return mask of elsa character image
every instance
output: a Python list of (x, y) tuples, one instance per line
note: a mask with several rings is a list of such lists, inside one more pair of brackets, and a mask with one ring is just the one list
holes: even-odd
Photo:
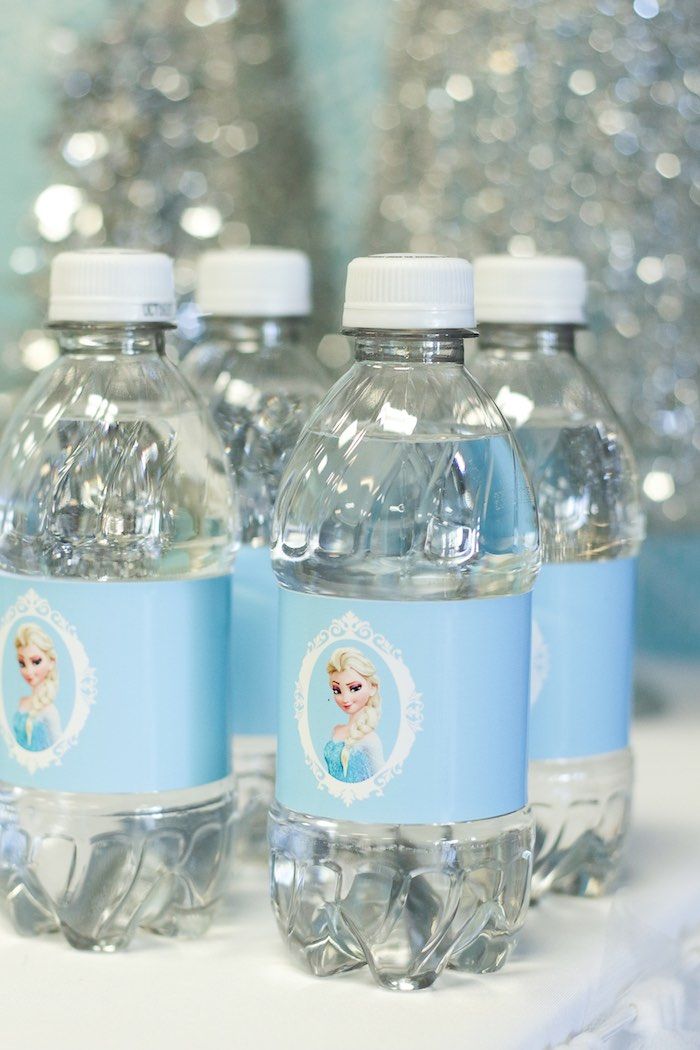
[(60, 719), (55, 703), (59, 683), (56, 652), (50, 637), (35, 623), (30, 622), (21, 626), (15, 639), (15, 646), (21, 675), (32, 691), (20, 699), (13, 721), (13, 731), (16, 739), (22, 748), (31, 751), (40, 751), (52, 747), (61, 735)]
[(377, 672), (371, 661), (355, 648), (338, 648), (332, 655), (327, 665), (330, 687), (336, 703), (343, 713), (348, 716), (348, 723), (334, 726), (331, 738), (324, 746), (324, 758), (330, 775), (340, 781), (351, 783), (363, 781), (373, 777), (384, 765), (382, 743), (376, 731), (381, 713), (381, 700)]

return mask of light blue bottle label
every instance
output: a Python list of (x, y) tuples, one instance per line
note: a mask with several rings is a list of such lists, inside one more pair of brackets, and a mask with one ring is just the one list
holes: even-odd
[(547, 565), (542, 568), (533, 593), (533, 634), (530, 741), (531, 757), (535, 759), (579, 757), (609, 752), (627, 747), (629, 736), (632, 678), (636, 558), (626, 558), (607, 561)]
[(181, 789), (216, 781), (228, 771), (227, 721), (231, 590), (229, 576), (198, 580), (152, 582), (76, 582), (0, 574), (0, 779), (15, 785), (66, 792), (135, 793)]
[(392, 602), (325, 597), (280, 590), (280, 655), (277, 799), (287, 808), (315, 816), (369, 823), (445, 824), (489, 817), (519, 810), (525, 803), (530, 627), (530, 595), (463, 601), (425, 602)]
[(244, 546), (239, 551), (235, 562), (234, 582), (232, 661), (233, 733), (248, 735), (270, 735), (276, 732), (277, 713), (276, 708), (278, 615), (278, 588), (272, 569), (269, 548)]

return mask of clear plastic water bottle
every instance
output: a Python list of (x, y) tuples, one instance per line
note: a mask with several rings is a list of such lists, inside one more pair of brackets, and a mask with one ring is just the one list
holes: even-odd
[(401, 991), (429, 986), (447, 965), (470, 971), (496, 970), (504, 963), (528, 905), (533, 827), (526, 805), (526, 724), (528, 701), (531, 590), (540, 561), (534, 504), (511, 433), (492, 402), (464, 370), (464, 338), (474, 333), (471, 266), (462, 259), (401, 255), (355, 259), (348, 271), (344, 326), (355, 335), (355, 362), (311, 417), (283, 475), (273, 523), (273, 563), (280, 590), (279, 732), (276, 799), (270, 818), (272, 897), (279, 928), (294, 954), (317, 976), (368, 966), (379, 984)]
[(234, 795), (229, 770), (226, 721), (230, 624), (230, 573), (237, 540), (235, 497), (222, 446), (211, 417), (177, 369), (164, 357), (164, 338), (174, 316), (172, 265), (166, 255), (105, 250), (61, 254), (53, 261), (49, 318), (60, 342), (61, 357), (39, 375), (7, 425), (0, 450), (0, 893), (18, 932), (29, 936), (59, 930), (75, 948), (109, 951), (125, 946), (139, 926), (165, 935), (197, 934), (206, 929), (229, 867)]
[(242, 521), (242, 543), (235, 565), (233, 614), (233, 691), (234, 771), (237, 799), (236, 851), (243, 857), (267, 860), (267, 815), (273, 798), (276, 740), (277, 589), (270, 562), (270, 521), (280, 475), (303, 426), (330, 383), (309, 345), (308, 320), (311, 309), (311, 275), (308, 257), (302, 252), (275, 247), (206, 252), (199, 260), (196, 299), (205, 318), (203, 337), (183, 361), (185, 373), (209, 398), (238, 487)]
[(572, 258), (541, 257), (527, 260), (493, 255), (476, 260), (476, 302), (480, 333), (479, 351), (470, 366), (513, 427), (532, 479), (538, 507), (544, 564), (533, 595), (533, 625), (530, 798), (537, 826), (533, 898), (550, 888), (574, 894), (599, 895), (615, 881), (629, 822), (632, 785), (632, 761), (629, 738), (636, 556), (645, 533), (633, 453), (622, 426), (608, 400), (575, 354), (575, 329), (584, 323), (586, 286), (584, 265)]

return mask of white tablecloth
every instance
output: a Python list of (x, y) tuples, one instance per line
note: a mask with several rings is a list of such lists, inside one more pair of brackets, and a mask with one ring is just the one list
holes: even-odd
[[(376, 989), (365, 972), (323, 981), (313, 979), (291, 966), (275, 929), (266, 897), (266, 871), (246, 872), (219, 923), (202, 942), (172, 943), (143, 935), (128, 952), (111, 956), (84, 954), (68, 949), (59, 939), (24, 940), (0, 926), (0, 1047), (4, 1050), (124, 1050), (143, 1047), (155, 1050), (260, 1050), (280, 1046), (288, 1050), (407, 1050), (445, 1046), (453, 1050), (535, 1050), (558, 1046), (591, 1026), (604, 1035), (627, 1023), (663, 1027), (665, 1013), (683, 1010), (677, 1001), (671, 1009), (663, 998), (683, 997), (682, 969), (700, 961), (700, 938), (693, 940), (693, 930), (700, 930), (700, 694), (697, 671), (656, 670), (672, 684), (676, 699), (672, 713), (638, 722), (634, 736), (637, 764), (636, 813), (625, 884), (609, 901), (592, 901), (552, 897), (533, 909), (514, 955), (501, 974), (472, 977), (447, 973), (434, 989), (405, 996)], [(603, 1045), (598, 1037), (586, 1036), (572, 1044), (582, 1050)], [(663, 1036), (657, 1046), (670, 1045)]]

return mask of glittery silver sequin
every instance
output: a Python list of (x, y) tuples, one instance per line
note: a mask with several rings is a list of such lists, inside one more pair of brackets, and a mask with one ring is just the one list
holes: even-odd
[(700, 523), (700, 418), (698, 332), (700, 320), (700, 261), (697, 232), (700, 191), (700, 11), (695, 0), (597, 0), (480, 0), (479, 5), (453, 0), (397, 0), (392, 32), (390, 92), (374, 114), (380, 140), (378, 193), (368, 233), (374, 250), (413, 250), (473, 256), (486, 251), (575, 254), (585, 261), (591, 276), (590, 318), (594, 337), (582, 340), (582, 355), (603, 380), (634, 436), (649, 513), (655, 526), (687, 528)]

